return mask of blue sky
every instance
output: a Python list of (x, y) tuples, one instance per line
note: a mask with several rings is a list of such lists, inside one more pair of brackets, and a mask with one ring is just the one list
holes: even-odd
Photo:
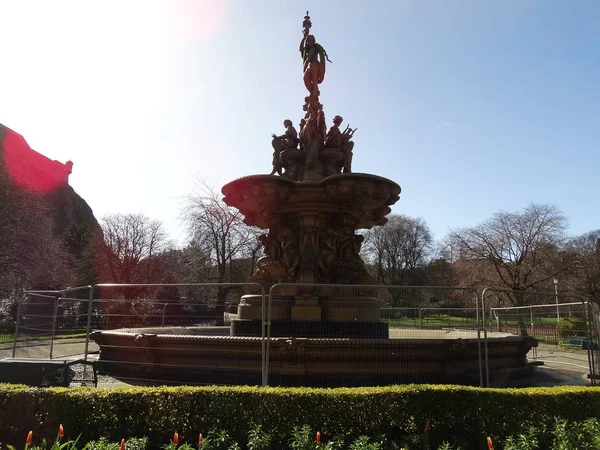
[(89, 202), (97, 217), (114, 212), (142, 212), (165, 223), (172, 237), (182, 243), (186, 236), (178, 218), (184, 196), (193, 190), (198, 177), (219, 188), (233, 178), (271, 171), (270, 133), (280, 133), (283, 118), (299, 123), (305, 91), (298, 48), (304, 11), (310, 10), (314, 35), (332, 60), (320, 90), (328, 124), (339, 113), (356, 131), (353, 170), (385, 176), (402, 185), (403, 193), (393, 212), (424, 218), (439, 240), (451, 229), (476, 225), (498, 211), (517, 211), (532, 202), (555, 204), (569, 218), (571, 235), (600, 228), (598, 167), (600, 134), (600, 1), (507, 0), (497, 1), (264, 1), (244, 0), (106, 1), (95, 5), (71, 0), (39, 1), (4, 0), (0, 5), (0, 50), (4, 56), (0, 78), (0, 122), (22, 134), (33, 148), (53, 159), (75, 162), (70, 184)]

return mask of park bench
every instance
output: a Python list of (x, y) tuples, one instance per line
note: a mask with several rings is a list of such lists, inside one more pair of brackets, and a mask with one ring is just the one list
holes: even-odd
[(565, 348), (579, 349), (583, 349), (585, 345), (587, 348), (586, 342), (586, 338), (584, 337), (569, 337), (571, 338), (567, 338), (563, 339), (562, 346)]

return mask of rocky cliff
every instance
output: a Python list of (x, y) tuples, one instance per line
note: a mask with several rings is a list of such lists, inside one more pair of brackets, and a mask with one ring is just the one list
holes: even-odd
[[(0, 223), (0, 234), (5, 233), (4, 241), (13, 243), (16, 239), (15, 228), (20, 223), (33, 223), (49, 219), (51, 237), (61, 250), (53, 253), (56, 265), (65, 268), (61, 277), (68, 278), (60, 281), (61, 286), (86, 284), (95, 282), (96, 274), (95, 252), (94, 248), (102, 239), (101, 229), (89, 205), (74, 190), (67, 182), (73, 165), (70, 161), (64, 164), (50, 159), (32, 149), (21, 135), (0, 124), (0, 190), (4, 195), (3, 202), (0, 202), (0, 217), (3, 213), (6, 218), (5, 224)], [(31, 226), (31, 233), (40, 233), (41, 227)], [(39, 240), (41, 236), (30, 236), (31, 243)], [(40, 282), (31, 281), (37, 288), (41, 287)], [(39, 220), (26, 220), (28, 215)], [(27, 236), (28, 229), (19, 229)]]

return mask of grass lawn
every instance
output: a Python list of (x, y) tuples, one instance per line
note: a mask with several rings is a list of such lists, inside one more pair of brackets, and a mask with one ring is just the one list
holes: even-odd
[(384, 319), (381, 321), (388, 323), (393, 327), (428, 328), (460, 327), (474, 327), (477, 323), (475, 317), (452, 317), (454, 316), (442, 317), (438, 316), (432, 317), (425, 316), (421, 319), (417, 318), (406, 318)]
[[(445, 328), (446, 327), (474, 327), (477, 323), (475, 317), (461, 317), (449, 315), (424, 315), (422, 318), (414, 317), (383, 318), (382, 321), (388, 323), (392, 326), (399, 327)], [(557, 322), (555, 317), (534, 317), (534, 326), (542, 326), (547, 329), (551, 327), (556, 327)], [(514, 316), (508, 319), (500, 318), (501, 327), (520, 326), (518, 321)], [(526, 327), (530, 327), (530, 321), (529, 317), (523, 317), (523, 321)], [(496, 327), (496, 321), (488, 319), (488, 326), (492, 328)]]

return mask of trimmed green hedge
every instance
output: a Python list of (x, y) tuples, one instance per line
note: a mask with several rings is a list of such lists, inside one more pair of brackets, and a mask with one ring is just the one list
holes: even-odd
[(157, 448), (168, 441), (177, 430), (182, 441), (195, 442), (200, 431), (204, 433), (215, 427), (227, 430), (234, 439), (244, 443), (248, 430), (255, 424), (260, 424), (277, 439), (285, 442), (294, 426), (306, 424), (326, 436), (351, 436), (385, 434), (389, 436), (420, 433), (428, 419), (435, 434), (476, 442), (488, 434), (499, 440), (532, 424), (538, 427), (553, 426), (555, 417), (580, 421), (590, 417), (600, 418), (600, 390), (587, 387), (571, 387), (508, 389), (487, 389), (457, 386), (415, 385), (369, 388), (314, 389), (306, 388), (208, 387), (177, 387), (104, 389), (82, 388), (55, 388), (43, 389), (0, 384), (0, 442), (21, 442), (29, 430), (53, 438), (60, 422), (71, 438), (82, 432), (82, 442), (104, 436), (114, 441), (122, 438), (147, 436), (150, 448)]

